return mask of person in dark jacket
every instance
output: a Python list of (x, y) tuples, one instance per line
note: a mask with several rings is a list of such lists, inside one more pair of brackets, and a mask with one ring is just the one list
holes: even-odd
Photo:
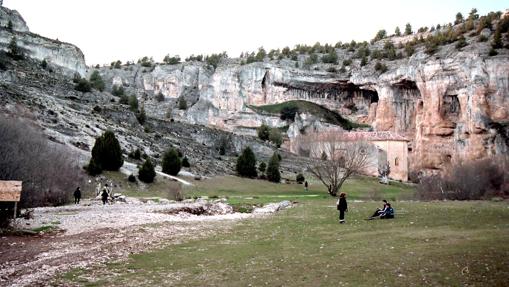
[(390, 203), (387, 203), (387, 207), (383, 213), (381, 215), (380, 213), (380, 218), (383, 219), (390, 219), (394, 218), (394, 209), (392, 208)]
[(337, 202), (337, 208), (339, 211), (339, 223), (341, 224), (345, 223), (345, 212), (349, 211), (348, 210), (346, 198), (346, 194), (343, 192), (341, 192), (339, 198)]
[(80, 203), (81, 193), (80, 187), (77, 187), (76, 191), (75, 189), (73, 196), (74, 194), (74, 202), (75, 204), (79, 204)]
[(308, 183), (306, 180), (304, 184), (305, 190), (306, 191), (308, 191)]
[(103, 204), (104, 206), (108, 201), (108, 196), (109, 196), (108, 192), (106, 188), (103, 188), (103, 192), (102, 190), (101, 196)]
[(377, 209), (374, 213), (369, 219), (374, 219), (378, 217), (386, 211), (388, 202), (386, 202), (388, 201), (384, 199), (382, 200), (383, 202), (383, 208), (377, 208)]

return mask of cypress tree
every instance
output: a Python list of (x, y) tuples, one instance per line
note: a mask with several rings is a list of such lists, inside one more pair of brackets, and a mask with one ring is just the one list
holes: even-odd
[(279, 183), (281, 179), (281, 177), (279, 169), (280, 165), (280, 161), (277, 153), (274, 153), (269, 162), (267, 169), (267, 178), (269, 181)]
[(155, 169), (150, 159), (148, 157), (140, 168), (139, 167), (138, 176), (139, 180), (146, 183), (151, 183), (153, 182), (156, 175)]
[(104, 170), (117, 171), (123, 165), (123, 161), (122, 152), (120, 145), (113, 132), (108, 130), (101, 136), (97, 138), (92, 151), (92, 158), (90, 163), (96, 164)]
[(167, 174), (169, 174), (175, 176), (178, 174), (181, 169), (182, 165), (182, 163), (180, 159), (176, 150), (172, 148), (173, 149), (170, 149), (164, 154), (162, 164), (162, 171)]
[(250, 147), (246, 147), (243, 151), (241, 155), (238, 157), (236, 167), (237, 172), (240, 176), (249, 177), (256, 177), (257, 175), (256, 164), (256, 158), (253, 152)]

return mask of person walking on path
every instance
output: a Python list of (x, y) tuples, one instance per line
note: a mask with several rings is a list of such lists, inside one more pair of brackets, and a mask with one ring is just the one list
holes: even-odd
[(101, 194), (101, 198), (104, 206), (108, 201), (108, 197), (109, 195), (107, 189), (105, 188), (107, 187), (103, 188), (103, 190)]
[(80, 187), (77, 187), (76, 191), (75, 189), (73, 196), (74, 194), (74, 202), (75, 204), (79, 204), (80, 203), (81, 193)]
[(305, 190), (306, 191), (308, 191), (308, 184), (307, 179), (304, 184)]
[(337, 208), (339, 211), (339, 223), (341, 224), (345, 223), (345, 212), (349, 211), (348, 210), (346, 198), (346, 194), (343, 192), (341, 192), (337, 202)]

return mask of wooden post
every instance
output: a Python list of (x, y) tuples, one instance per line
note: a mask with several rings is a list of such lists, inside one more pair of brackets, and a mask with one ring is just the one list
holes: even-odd
[(17, 202), (14, 202), (14, 214), (13, 219), (16, 219), (17, 211)]

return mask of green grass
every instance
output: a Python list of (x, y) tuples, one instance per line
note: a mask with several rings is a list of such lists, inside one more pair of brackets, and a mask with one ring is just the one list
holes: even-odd
[(108, 265), (105, 272), (78, 269), (66, 274), (63, 282), (78, 282), (84, 286), (239, 286), (343, 286), (471, 286), (504, 286), (509, 275), (508, 263), (509, 249), (509, 210), (507, 203), (485, 202), (395, 202), (396, 218), (392, 220), (364, 221), (366, 217), (378, 206), (378, 202), (358, 202), (350, 201), (346, 224), (339, 226), (333, 198), (305, 201), (295, 207), (268, 218), (244, 220), (231, 231), (200, 240), (191, 240), (154, 251), (130, 256), (128, 261)]
[(144, 184), (140, 182), (134, 183), (128, 181), (127, 178), (128, 176), (118, 172), (105, 171), (103, 175), (112, 180), (121, 186), (114, 188), (113, 193), (121, 193), (126, 196), (142, 198), (149, 198), (153, 199), (158, 198), (164, 198), (173, 199), (172, 195), (169, 192), (170, 188), (178, 185), (178, 183), (172, 180), (158, 176), (154, 182), (150, 184)]
[[(30, 229), (30, 231), (37, 233), (46, 232), (50, 232), (56, 230), (58, 227), (55, 225), (53, 225), (53, 221), (50, 225), (45, 225), (35, 228)], [(60, 222), (56, 223), (59, 224), (59, 223)]]
[(352, 122), (347, 119), (343, 117), (338, 113), (330, 110), (325, 107), (311, 102), (300, 100), (293, 101), (289, 101), (277, 104), (258, 106), (248, 106), (256, 112), (261, 113), (268, 113), (274, 115), (279, 115), (284, 108), (298, 108), (300, 112), (304, 112), (312, 114), (323, 119), (325, 122), (343, 127), (344, 129), (349, 130), (356, 128), (368, 128), (371, 126), (364, 124), (360, 124)]

